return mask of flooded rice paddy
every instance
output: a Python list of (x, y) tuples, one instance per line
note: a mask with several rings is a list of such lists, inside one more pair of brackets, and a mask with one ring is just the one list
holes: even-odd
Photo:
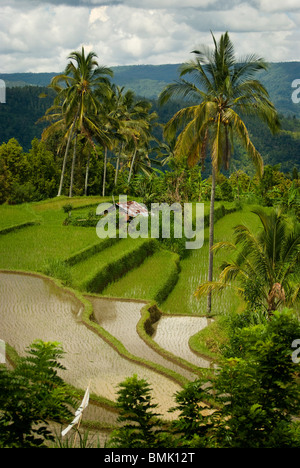
[(172, 353), (193, 364), (200, 367), (210, 367), (210, 361), (201, 358), (191, 351), (189, 344), (189, 338), (207, 326), (207, 318), (203, 317), (179, 316), (163, 316), (158, 323), (155, 334), (153, 338), (159, 345)]
[(172, 370), (184, 376), (190, 380), (195, 380), (197, 376), (185, 369), (166, 359), (146, 344), (136, 331), (138, 322), (141, 318), (141, 310), (145, 305), (145, 303), (117, 300), (111, 300), (98, 297), (88, 297), (93, 306), (95, 318), (98, 323), (112, 335), (116, 337), (126, 348), (132, 354), (141, 358), (155, 363)]
[[(167, 419), (174, 417), (167, 412), (174, 404), (174, 394), (181, 389), (180, 385), (160, 373), (130, 361), (119, 355), (111, 346), (95, 333), (86, 327), (80, 318), (84, 306), (75, 296), (59, 287), (50, 280), (31, 275), (1, 272), (0, 277), (0, 339), (10, 344), (20, 355), (24, 355), (25, 350), (34, 340), (53, 341), (60, 343), (66, 353), (62, 362), (67, 370), (62, 373), (64, 380), (77, 388), (85, 389), (91, 380), (91, 392), (115, 402), (118, 384), (135, 374), (149, 382), (153, 390), (152, 394), (159, 406), (159, 411)], [(135, 328), (140, 318), (141, 308), (146, 304), (127, 301), (116, 301), (91, 298), (94, 309), (94, 314), (100, 325), (121, 341), (132, 354), (174, 369), (184, 375), (184, 371), (163, 358), (148, 347), (140, 338)], [(161, 347), (165, 348), (199, 366), (208, 367), (188, 349), (184, 343), (205, 324), (204, 319), (193, 320), (180, 317), (167, 317), (168, 321), (163, 318), (159, 324), (155, 338)], [(110, 415), (98, 409), (98, 416), (90, 414), (90, 419), (100, 419), (104, 422), (111, 422)], [(192, 379), (194, 375), (190, 374), (185, 376)]]

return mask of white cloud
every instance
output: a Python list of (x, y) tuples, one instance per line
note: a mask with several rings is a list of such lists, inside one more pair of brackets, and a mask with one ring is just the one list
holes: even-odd
[(286, 1), (278, 0), (257, 0), (257, 5), (260, 10), (267, 12), (275, 12), (279, 11), (283, 12), (296, 11), (300, 11), (300, 5), (298, 0), (284, 0)]
[(209, 0), (145, 0), (141, 2), (137, 0), (116, 1), (112, 0), (49, 0), (48, 2), (35, 0), (2, 0), (0, 8), (0, 55), (2, 72), (45, 71), (60, 71), (65, 67), (69, 53), (78, 49), (83, 45), (97, 53), (100, 62), (106, 65), (178, 63), (189, 59), (191, 50), (198, 44), (212, 45), (210, 29), (219, 37), (220, 33), (229, 31), (239, 55), (256, 52), (270, 61), (300, 60), (300, 53), (295, 46), (299, 34), (300, 12), (299, 0)]
[(93, 24), (98, 21), (105, 22), (109, 20), (109, 18), (107, 14), (106, 15), (107, 6), (102, 6), (100, 7), (99, 7), (92, 9), (89, 20), (90, 24)]

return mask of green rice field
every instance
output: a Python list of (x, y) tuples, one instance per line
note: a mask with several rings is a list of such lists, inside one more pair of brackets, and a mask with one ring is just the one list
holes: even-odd
[[(168, 250), (156, 239), (98, 239), (95, 227), (65, 225), (66, 214), (62, 208), (71, 201), (65, 197), (42, 202), (16, 206), (0, 206), (0, 268), (3, 280), (3, 291), (14, 303), (14, 315), (18, 323), (23, 323), (24, 332), (8, 319), (8, 303), (0, 306), (5, 324), (5, 340), (20, 353), (25, 341), (25, 329), (29, 339), (62, 340), (70, 356), (69, 383), (83, 388), (92, 374), (95, 393), (99, 398), (114, 401), (115, 395), (113, 390), (126, 372), (138, 371), (140, 375), (150, 375), (157, 396), (167, 384), (170, 390), (164, 403), (166, 409), (173, 393), (186, 380), (186, 376), (204, 372), (210, 367), (213, 356), (208, 353), (205, 360), (205, 348), (194, 338), (199, 333), (210, 333), (210, 322), (206, 317), (206, 300), (195, 299), (194, 293), (200, 282), (206, 279), (208, 264), (208, 227), (205, 228), (205, 242), (201, 249), (191, 251), (182, 259), (178, 254)], [(39, 288), (34, 279), (31, 287), (22, 291), (23, 284), (27, 285), (25, 279), (13, 276), (13, 274), (42, 274), (53, 278), (62, 288), (84, 297), (88, 305), (77, 308), (74, 323), (74, 310), (65, 310), (64, 302), (59, 313), (51, 311), (52, 298), (45, 308), (39, 297), (29, 298), (32, 290), (37, 297)], [(233, 204), (227, 204), (228, 213), (220, 215), (215, 225), (215, 242), (232, 239), (233, 228), (242, 222), (256, 231), (259, 219), (250, 211), (254, 208), (246, 205), (241, 211), (233, 211)], [(242, 307), (241, 299), (228, 289), (222, 296), (213, 297), (213, 314), (229, 313)], [(73, 216), (84, 218), (102, 202), (110, 198), (72, 198)], [(151, 337), (140, 328), (139, 317), (144, 320), (144, 304), (156, 304), (162, 316), (154, 319), (152, 327), (157, 332)], [(106, 313), (109, 318), (101, 327), (103, 318), (99, 309), (92, 323), (82, 310), (93, 308), (96, 298), (106, 299)], [(215, 257), (215, 278), (218, 274), (220, 263), (226, 259), (226, 251), (221, 251)], [(74, 369), (80, 347), (90, 355), (82, 359), (82, 369)], [(55, 319), (54, 324), (48, 314), (48, 308)], [(209, 203), (205, 207), (205, 216), (209, 214)], [(21, 291), (12, 292), (18, 283)], [(68, 331), (68, 317), (73, 328)], [(197, 348), (204, 358), (193, 352)], [(3, 276), (8, 269), (12, 275)], [(113, 416), (109, 413), (105, 416), (110, 420)], [(136, 324), (129, 330), (130, 322)], [(149, 357), (147, 361), (147, 345), (149, 349)], [(220, 208), (220, 203), (216, 203), (216, 209)], [(26, 308), (26, 318), (22, 317)], [(134, 343), (134, 356), (131, 348)], [(102, 357), (98, 363), (99, 352)], [(94, 300), (88, 297), (93, 294)], [(26, 302), (21, 300), (22, 294)]]
[(103, 290), (102, 294), (106, 296), (126, 298), (131, 298), (147, 300), (157, 300), (161, 293), (167, 286), (169, 282), (176, 281), (179, 273), (179, 256), (176, 254), (163, 249), (155, 253), (150, 257), (145, 260), (141, 266), (129, 272), (117, 281), (110, 284)]
[[(98, 246), (105, 241), (98, 238), (94, 227), (63, 226), (66, 215), (62, 208), (69, 201), (68, 197), (19, 206), (0, 206), (0, 228), (4, 229), (28, 222), (40, 223), (0, 235), (0, 268), (6, 270), (16, 270), (36, 272), (45, 272), (48, 264), (54, 261), (64, 264), (71, 257), (84, 250), (97, 246), (94, 253), (82, 258), (71, 266), (67, 265), (72, 286), (76, 289), (84, 290), (89, 278), (93, 278), (99, 272), (114, 262), (120, 262), (124, 256), (133, 254), (138, 249), (142, 249), (147, 241), (143, 239), (123, 239), (102, 249)], [(197, 287), (206, 277), (208, 265), (208, 228), (205, 228), (205, 243), (200, 250), (190, 250), (188, 256), (180, 261), (177, 254), (159, 248), (159, 242), (156, 251), (143, 258), (139, 258), (135, 268), (134, 261), (127, 273), (110, 282), (102, 289), (101, 294), (113, 297), (133, 298), (159, 301), (164, 314), (205, 314), (205, 301), (194, 298), (194, 293)], [(252, 229), (258, 227), (258, 219), (251, 211), (253, 207), (245, 206), (242, 211), (230, 213), (218, 220), (215, 226), (215, 242), (231, 239), (233, 227), (240, 223), (249, 225)], [(72, 198), (72, 205), (81, 216), (96, 208), (97, 204), (110, 199), (88, 198)], [(237, 307), (239, 302), (234, 294), (227, 292), (222, 296), (215, 299), (214, 308), (216, 313), (223, 311), (225, 303), (227, 308)], [(219, 266), (226, 257), (226, 252), (219, 252), (215, 257), (215, 277), (218, 273)], [(205, 215), (209, 213), (209, 203), (205, 204)], [(162, 293), (167, 287), (167, 294)]]

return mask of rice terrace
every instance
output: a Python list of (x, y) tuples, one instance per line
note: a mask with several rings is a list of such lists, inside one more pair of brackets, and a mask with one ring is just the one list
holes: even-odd
[[(0, 447), (30, 447), (169, 448), (300, 448), (300, 418), (299, 361), (292, 344), (300, 342), (299, 306), (300, 292), (300, 205), (299, 120), (279, 114), (263, 84), (257, 78), (258, 72), (268, 74), (268, 64), (254, 55), (241, 64), (227, 32), (217, 40), (212, 34), (212, 50), (194, 51), (193, 60), (180, 66), (178, 80), (163, 87), (156, 102), (137, 97), (134, 92), (112, 83), (113, 71), (99, 65), (96, 54), (82, 50), (71, 54), (64, 73), (54, 76), (49, 86), (39, 90), (38, 102), (52, 102), (38, 118), (43, 127), (40, 136), (33, 139), (28, 153), (14, 137), (0, 145)], [(280, 147), (280, 138), (289, 138), (299, 149), (282, 169), (269, 147), (267, 134), (274, 138), (274, 148)], [(168, 207), (167, 214), (151, 212), (152, 205)], [(35, 93), (35, 88), (23, 87), (24, 96)], [(4, 107), (9, 105), (11, 95), (8, 88)], [(188, 223), (184, 210), (190, 208)]]

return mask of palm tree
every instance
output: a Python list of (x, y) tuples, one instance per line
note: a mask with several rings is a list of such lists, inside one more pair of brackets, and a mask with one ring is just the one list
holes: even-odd
[(149, 163), (148, 151), (149, 153), (149, 143), (152, 137), (152, 127), (158, 115), (154, 112), (151, 113), (151, 103), (147, 101), (139, 101), (135, 103), (135, 104), (130, 114), (131, 120), (130, 126), (132, 139), (131, 140), (131, 144), (133, 147), (133, 151), (131, 159), (128, 180), (128, 184), (130, 184), (131, 178), (134, 173), (137, 157), (138, 153), (146, 150)]
[[(81, 52), (72, 52), (69, 57), (70, 61), (67, 66), (64, 73), (54, 77), (50, 86), (58, 92), (57, 101), (61, 101), (62, 117), (65, 123), (65, 127), (69, 129), (58, 195), (61, 196), (67, 158), (71, 140), (76, 133), (82, 133), (91, 139), (91, 135), (96, 135), (103, 140), (106, 136), (96, 123), (95, 116), (97, 116), (99, 108), (99, 104), (95, 93), (95, 89), (101, 89), (104, 94), (109, 87), (109, 81), (107, 77), (113, 77), (113, 72), (105, 67), (99, 67), (96, 54), (92, 51), (86, 56), (83, 46)], [(76, 157), (76, 146), (72, 158)], [(72, 183), (70, 189), (70, 196), (72, 196)]]
[(134, 108), (135, 102), (135, 96), (133, 90), (128, 90), (124, 94), (124, 87), (115, 86), (114, 90), (115, 116), (118, 123), (118, 127), (116, 133), (116, 149), (118, 146), (118, 154), (116, 162), (115, 178), (114, 185), (117, 185), (118, 176), (120, 167), (121, 159), (124, 154), (126, 146), (131, 139), (132, 138), (133, 128), (135, 125), (132, 118), (132, 113)]
[(105, 197), (106, 183), (106, 178), (108, 159), (108, 151), (113, 149), (116, 144), (118, 138), (117, 133), (120, 125), (118, 120), (116, 92), (116, 87), (113, 83), (109, 88), (105, 94), (101, 93), (101, 90), (97, 91), (97, 95), (99, 95), (99, 101), (98, 126), (102, 129), (102, 133), (106, 138), (102, 138), (100, 135), (96, 136), (97, 141), (100, 143), (104, 150), (104, 162), (102, 186), (102, 196)]
[[(212, 282), (213, 272), (214, 212), (214, 207), (216, 176), (221, 167), (228, 169), (233, 146), (233, 137), (238, 138), (243, 144), (256, 167), (259, 175), (263, 173), (263, 162), (261, 156), (252, 143), (246, 127), (242, 119), (243, 115), (256, 115), (266, 122), (272, 131), (276, 131), (279, 127), (279, 122), (276, 110), (270, 100), (266, 89), (254, 76), (258, 71), (267, 69), (267, 65), (264, 60), (254, 55), (247, 57), (243, 60), (237, 60), (235, 56), (234, 47), (227, 32), (217, 42), (213, 34), (214, 50), (203, 46), (202, 50), (193, 51), (197, 58), (182, 65), (181, 70), (181, 80), (167, 86), (160, 95), (160, 103), (163, 104), (173, 97), (188, 99), (191, 105), (177, 112), (165, 127), (164, 134), (165, 138), (172, 140), (180, 128), (181, 130), (176, 145), (175, 152), (177, 157), (186, 157), (190, 166), (204, 160), (209, 148), (212, 165), (212, 182), (210, 212), (209, 252), (209, 263), (208, 280)], [(209, 292), (207, 300), (207, 312), (211, 314), (211, 295)], [(189, 82), (182, 78), (187, 74), (191, 75), (193, 81)]]
[(299, 265), (300, 257), (300, 233), (299, 224), (292, 230), (281, 211), (273, 210), (269, 215), (261, 209), (252, 210), (260, 218), (262, 229), (258, 236), (251, 232), (247, 226), (239, 225), (234, 228), (235, 242), (220, 242), (214, 246), (214, 251), (223, 248), (228, 248), (236, 253), (235, 259), (222, 265), (222, 270), (218, 281), (206, 282), (200, 285), (195, 294), (199, 297), (210, 291), (221, 291), (227, 287), (234, 287), (242, 294), (245, 299), (264, 307), (270, 315), (282, 304), (291, 306), (300, 301), (300, 285), (299, 281), (300, 273)]

